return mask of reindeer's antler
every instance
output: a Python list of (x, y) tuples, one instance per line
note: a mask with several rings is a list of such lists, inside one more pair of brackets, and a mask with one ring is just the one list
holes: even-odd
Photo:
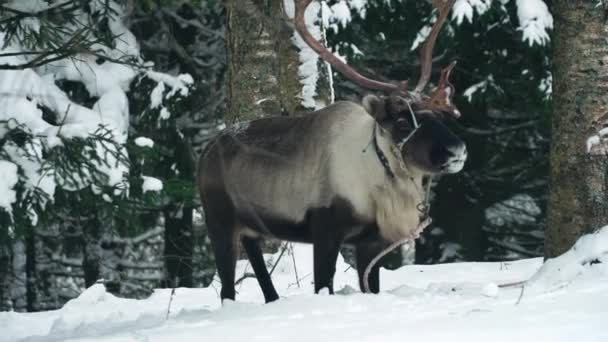
[(449, 0), (442, 6), (438, 3), (439, 1), (434, 2), (439, 10), (439, 17), (433, 26), (430, 33), (420, 51), (421, 71), (420, 78), (414, 92), (420, 93), (425, 87), (430, 79), (432, 67), (432, 56), (436, 40), (451, 8), (455, 2), (455, 0)]
[(401, 83), (398, 84), (383, 82), (371, 79), (362, 75), (350, 66), (343, 62), (311, 35), (305, 23), (304, 14), (307, 7), (313, 0), (295, 0), (295, 28), (302, 38), (321, 58), (329, 63), (336, 69), (344, 74), (347, 78), (363, 87), (368, 89), (384, 91), (389, 93), (402, 91), (407, 92), (407, 86), (403, 87)]
[[(378, 81), (364, 76), (338, 58), (310, 34), (305, 23), (304, 14), (307, 7), (313, 0), (295, 0), (295, 28), (303, 39), (321, 58), (329, 63), (349, 79), (362, 87), (372, 90), (377, 90), (396, 95), (406, 96), (413, 99), (412, 104), (415, 109), (447, 112), (456, 117), (460, 117), (460, 111), (452, 104), (452, 98), (455, 91), (453, 86), (449, 81), (450, 74), (455, 65), (455, 61), (442, 71), (441, 77), (437, 89), (429, 96), (424, 96), (422, 93), (430, 78), (432, 67), (432, 56), (435, 43), (439, 32), (456, 0), (446, 0), (442, 6), (436, 5), (439, 9), (439, 17), (433, 26), (430, 33), (421, 50), (421, 72), (419, 81), (413, 91), (408, 91), (408, 81), (386, 82)], [(433, 2), (442, 2), (438, 0)]]

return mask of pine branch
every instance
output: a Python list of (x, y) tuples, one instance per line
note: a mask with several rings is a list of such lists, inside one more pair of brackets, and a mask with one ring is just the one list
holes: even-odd
[(28, 62), (20, 64), (0, 64), (0, 70), (21, 70), (29, 68), (34, 68), (72, 56), (85, 51), (87, 45), (91, 45), (96, 42), (91, 41), (87, 41), (87, 34), (90, 30), (87, 26), (76, 31), (72, 37), (60, 46), (56, 48), (44, 51), (32, 51), (16, 52), (0, 54), (0, 57), (17, 56), (21, 55), (25, 56), (30, 55), (36, 55), (35, 58)]

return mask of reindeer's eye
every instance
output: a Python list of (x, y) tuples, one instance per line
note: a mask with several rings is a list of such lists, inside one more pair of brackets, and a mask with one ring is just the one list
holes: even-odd
[(408, 130), (411, 128), (409, 123), (407, 119), (403, 118), (400, 118), (395, 121), (395, 127), (399, 130), (403, 131)]

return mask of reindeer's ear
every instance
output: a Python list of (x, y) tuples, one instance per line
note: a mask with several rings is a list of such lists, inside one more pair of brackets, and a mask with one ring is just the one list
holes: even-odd
[(366, 95), (362, 101), (362, 105), (370, 115), (376, 119), (376, 121), (381, 121), (387, 118), (388, 114), (386, 110), (386, 99), (382, 98), (375, 95)]

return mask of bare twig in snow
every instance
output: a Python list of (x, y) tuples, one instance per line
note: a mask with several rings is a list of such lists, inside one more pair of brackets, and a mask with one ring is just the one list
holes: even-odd
[(295, 256), (292, 243), (289, 243), (291, 256), (292, 256), (292, 259), (294, 270), (296, 281), (298, 288), (300, 288), (300, 283), (298, 275), (296, 263)]
[(522, 285), (521, 287), (521, 291), (518, 299), (515, 305), (518, 305), (521, 301), (523, 297), (525, 288), (525, 285)]
[[(167, 310), (166, 319), (167, 320), (169, 319), (170, 311), (173, 298), (176, 290), (175, 285), (172, 289), (168, 306)], [(175, 284), (177, 281), (177, 277), (175, 280)]]
[(273, 265), (269, 273), (269, 275), (273, 275), (272, 274), (277, 266), (279, 262), (284, 254), (289, 245), (286, 243), (285, 243), (277, 259)]

